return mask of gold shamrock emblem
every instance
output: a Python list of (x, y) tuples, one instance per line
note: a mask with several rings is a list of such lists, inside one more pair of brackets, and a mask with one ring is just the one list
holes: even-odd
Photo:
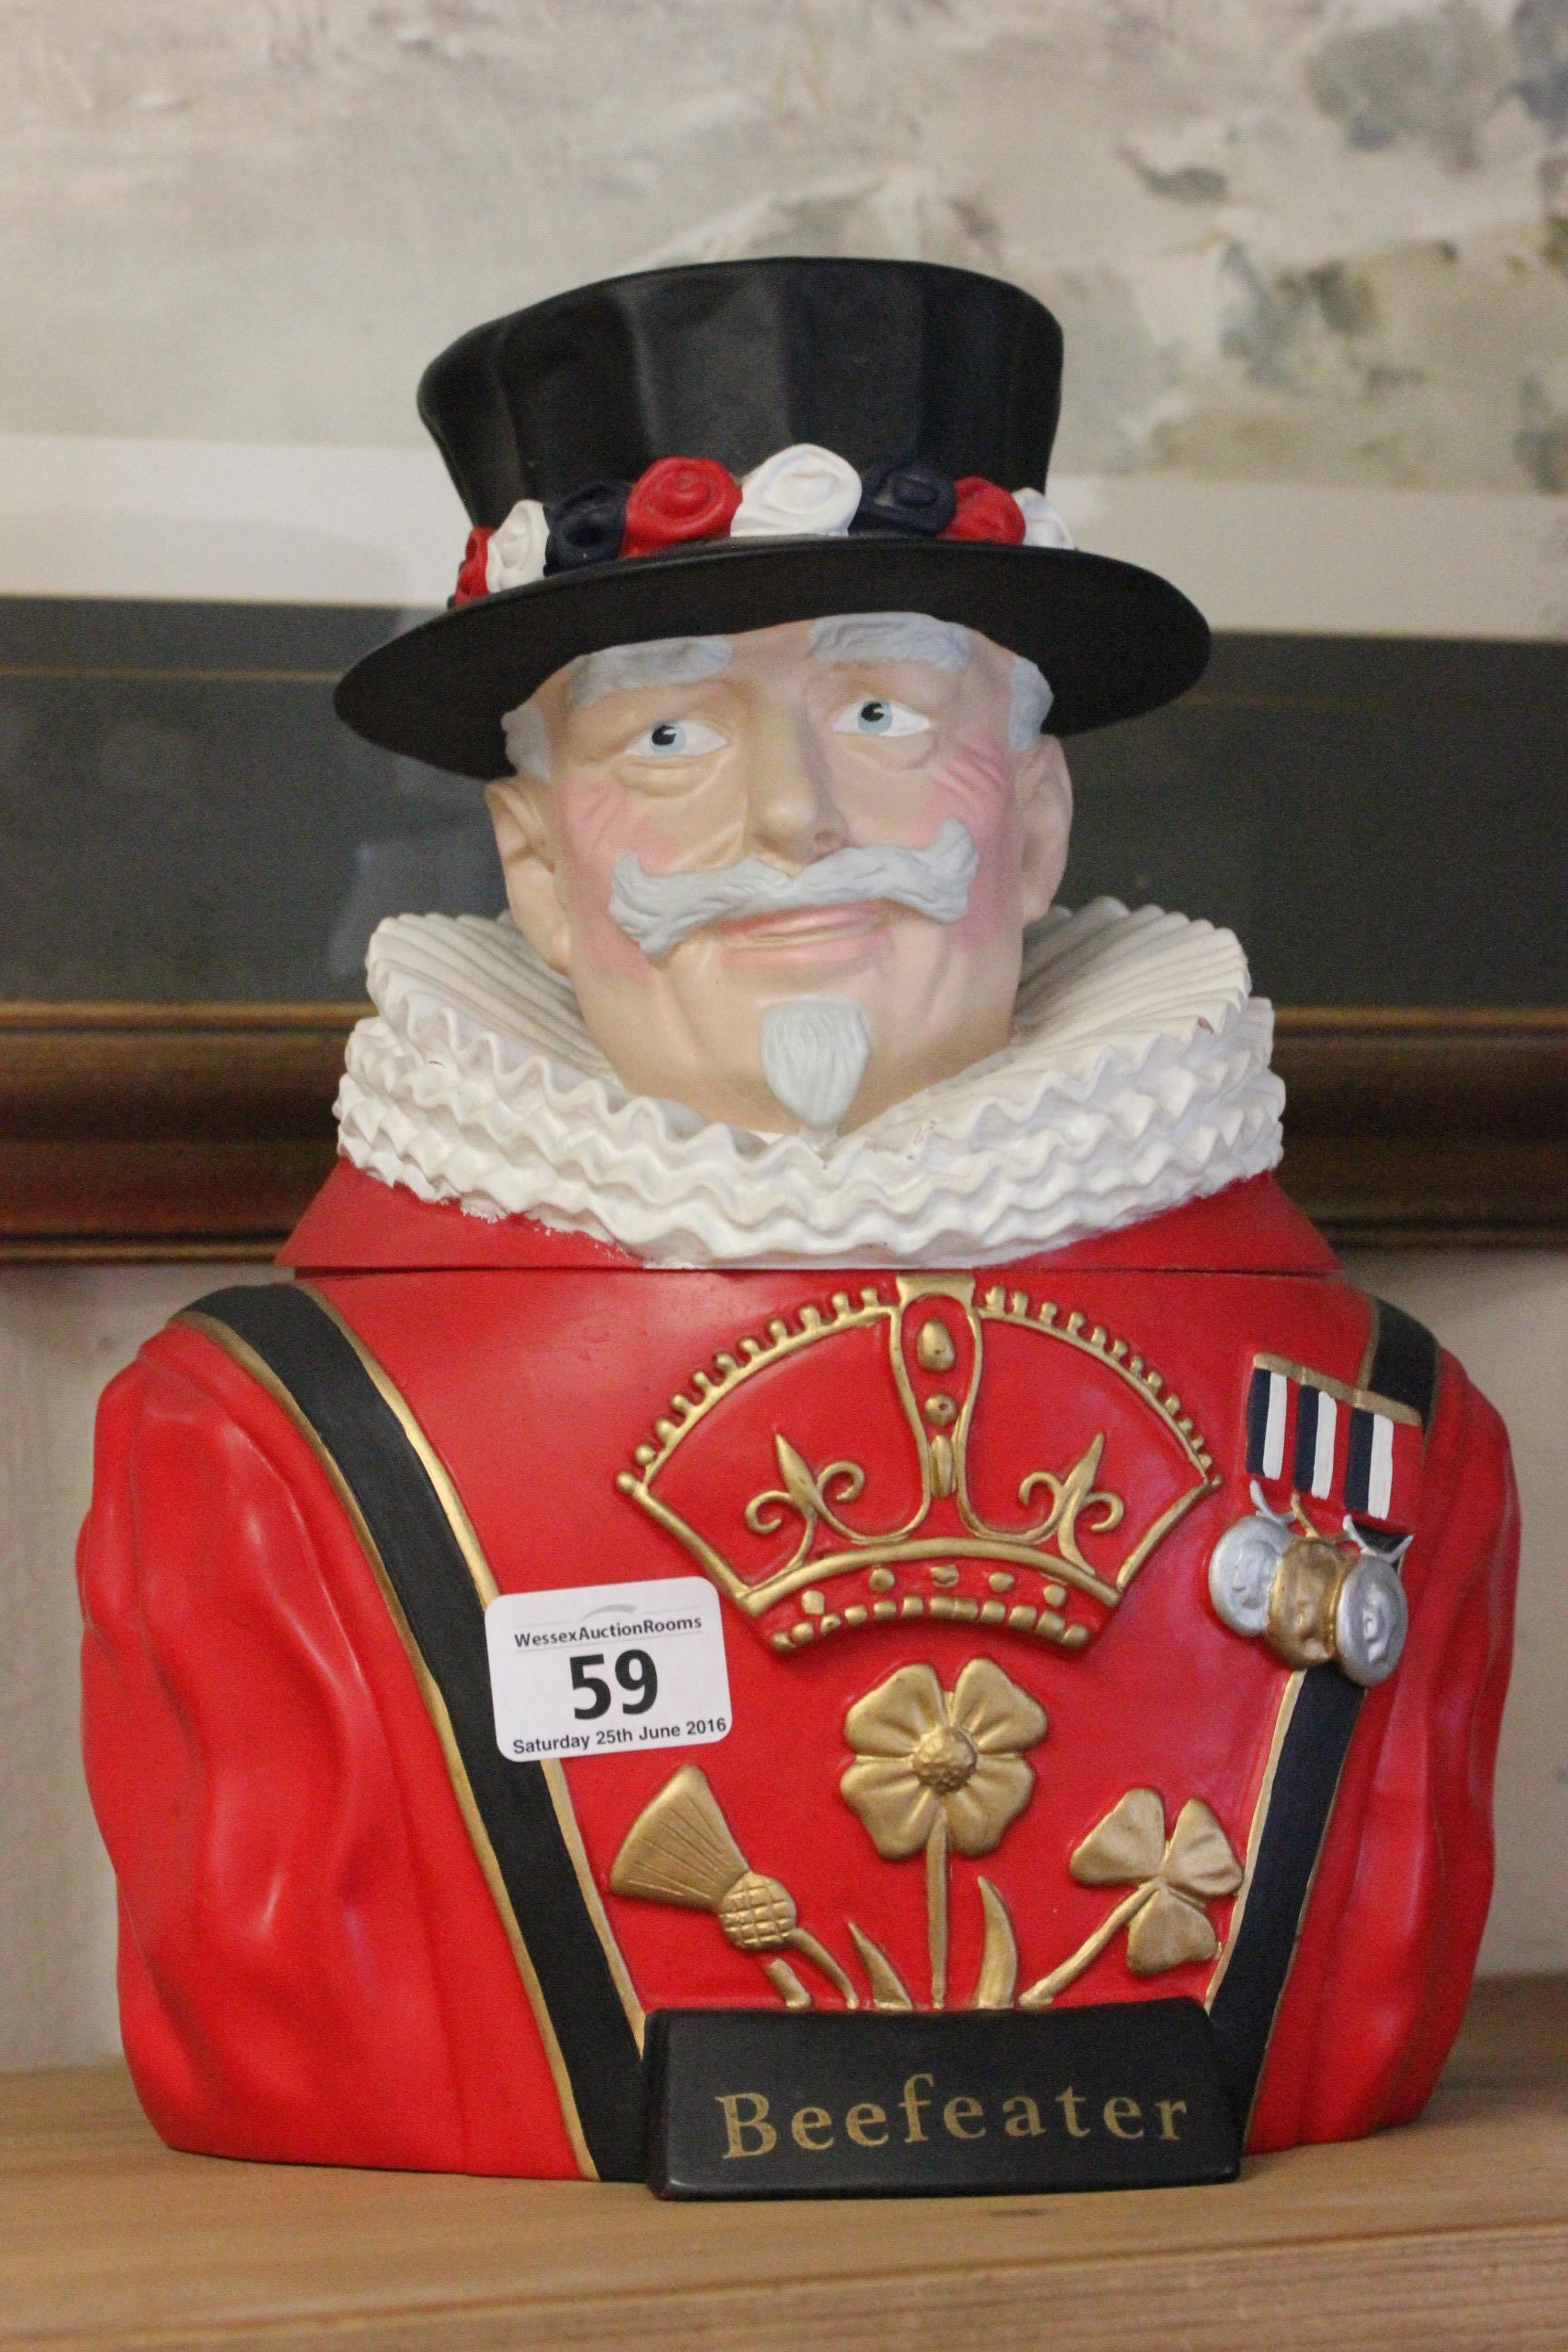
[(1128, 1885), (1131, 1888), (1072, 1956), (1019, 1996), (1021, 2008), (1042, 2009), (1086, 1970), (1125, 1927), (1128, 1966), (1134, 1974), (1147, 1977), (1185, 1963), (1211, 1960), (1218, 1951), (1218, 1937), (1207, 1914), (1207, 1904), (1235, 1893), (1244, 1871), (1214, 1812), (1199, 1799), (1184, 1803), (1167, 1841), (1162, 1798), (1150, 1788), (1135, 1788), (1125, 1794), (1074, 1852), (1068, 1867), (1080, 1885)]
[[(841, 1795), (861, 1821), (880, 1856), (895, 1861), (924, 1850), (932, 2007), (945, 2002), (948, 1940), (948, 1849), (972, 1858), (992, 1851), (1030, 1800), (1036, 1775), (1021, 1753), (1047, 1737), (1046, 1710), (990, 1659), (966, 1663), (949, 1693), (927, 1663), (900, 1667), (847, 1713), (844, 1736), (856, 1756), (840, 1779)], [(983, 1880), (988, 1927), (1000, 1917), (999, 1934), (1006, 1928), (1005, 1910)]]

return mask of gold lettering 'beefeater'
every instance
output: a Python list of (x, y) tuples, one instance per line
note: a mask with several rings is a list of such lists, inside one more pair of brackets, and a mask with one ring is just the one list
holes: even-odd
[(714, 2094), (723, 2121), (724, 2161), (765, 2158), (777, 2148), (784, 2131), (795, 2147), (812, 2155), (826, 2155), (839, 2144), (840, 2135), (862, 2148), (931, 2145), (935, 2134), (963, 2141), (981, 2140), (994, 2131), (1013, 2139), (1041, 2138), (1055, 2133), (1079, 2142), (1099, 2137), (1129, 2143), (1150, 2136), (1171, 2144), (1182, 2140), (1186, 2099), (1120, 2094), (1092, 2102), (1068, 2084), (1050, 2094), (997, 2090), (936, 2096), (933, 2074), (923, 2070), (910, 2074), (891, 2108), (848, 2094), (837, 2111), (816, 2104), (805, 2104), (786, 2114), (758, 2090)]

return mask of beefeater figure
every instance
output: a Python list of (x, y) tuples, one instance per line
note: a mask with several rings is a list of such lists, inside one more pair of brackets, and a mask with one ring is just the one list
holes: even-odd
[[(292, 1282), (218, 1293), (159, 1333), (105, 1395), (81, 1565), (88, 1778), (119, 1882), (124, 2040), (147, 2112), (172, 2145), (227, 2155), (538, 2176), (641, 2177), (648, 2021), (665, 2011), (1039, 2015), (1172, 2000), (1200, 2014), (1226, 2104), (1250, 2149), (1353, 2136), (1419, 2113), (1460, 2021), (1490, 1891), (1490, 1781), (1509, 1658), (1517, 1511), (1498, 1417), (1418, 1324), (1357, 1290), (1276, 1184), (1283, 1091), (1269, 1068), (1270, 1014), (1230, 933), (1152, 908), (1057, 908), (1072, 804), (1062, 737), (1168, 701), (1203, 668), (1205, 624), (1163, 580), (1076, 549), (1043, 491), (1061, 382), (1060, 331), (1037, 301), (992, 279), (924, 265), (782, 260), (661, 271), (578, 290), (474, 331), (429, 369), (421, 404), (475, 523), (451, 609), (362, 661), (339, 699), (363, 735), (487, 785), (510, 911), (497, 921), (405, 915), (381, 926), (339, 1101), (341, 1161), (283, 1253)], [(1111, 2137), (1157, 2141), (1156, 2103), (1108, 2100)]]

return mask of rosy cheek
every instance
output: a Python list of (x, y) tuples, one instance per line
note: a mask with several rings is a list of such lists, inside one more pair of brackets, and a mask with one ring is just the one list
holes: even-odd
[(971, 889), (966, 914), (954, 933), (965, 946), (984, 945), (1016, 921), (1017, 859), (1012, 764), (1003, 745), (994, 736), (984, 735), (962, 741), (932, 779), (928, 806), (933, 827), (949, 817), (957, 817), (967, 826), (979, 854), (979, 866)]
[(647, 973), (646, 960), (611, 919), (608, 910), (615, 864), (629, 850), (648, 872), (668, 870), (679, 862), (673, 846), (647, 807), (605, 771), (583, 767), (563, 779), (556, 792), (563, 867), (562, 878), (576, 949), (603, 971), (631, 979)]
[(603, 769), (579, 767), (560, 781), (555, 800), (562, 835), (562, 891), (572, 923), (574, 949), (604, 971), (633, 976), (643, 957), (609, 918), (609, 895), (616, 859), (630, 852), (647, 864), (647, 822), (637, 802)]

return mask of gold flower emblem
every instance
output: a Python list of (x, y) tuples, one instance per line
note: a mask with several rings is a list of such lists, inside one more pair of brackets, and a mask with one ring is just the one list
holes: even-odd
[(964, 1664), (951, 1693), (944, 1692), (932, 1666), (921, 1663), (901, 1667), (847, 1712), (844, 1736), (857, 1756), (841, 1779), (841, 1794), (861, 1820), (880, 1855), (900, 1860), (925, 1847), (940, 1823), (958, 1853), (972, 1857), (991, 1852), (1030, 1799), (1036, 1775), (1020, 1752), (1043, 1740), (1048, 1726), (1045, 1710), (991, 1660), (978, 1659)]
[(946, 1992), (948, 1847), (972, 1858), (993, 1851), (1030, 1799), (1036, 1775), (1021, 1752), (1043, 1740), (1048, 1728), (1046, 1710), (990, 1659), (975, 1659), (963, 1665), (950, 1693), (927, 1663), (902, 1666), (847, 1713), (844, 1734), (856, 1757), (841, 1777), (840, 1790), (884, 1859), (900, 1860), (924, 1850), (927, 1864), (927, 1906), (934, 2008), (942, 2006)]

